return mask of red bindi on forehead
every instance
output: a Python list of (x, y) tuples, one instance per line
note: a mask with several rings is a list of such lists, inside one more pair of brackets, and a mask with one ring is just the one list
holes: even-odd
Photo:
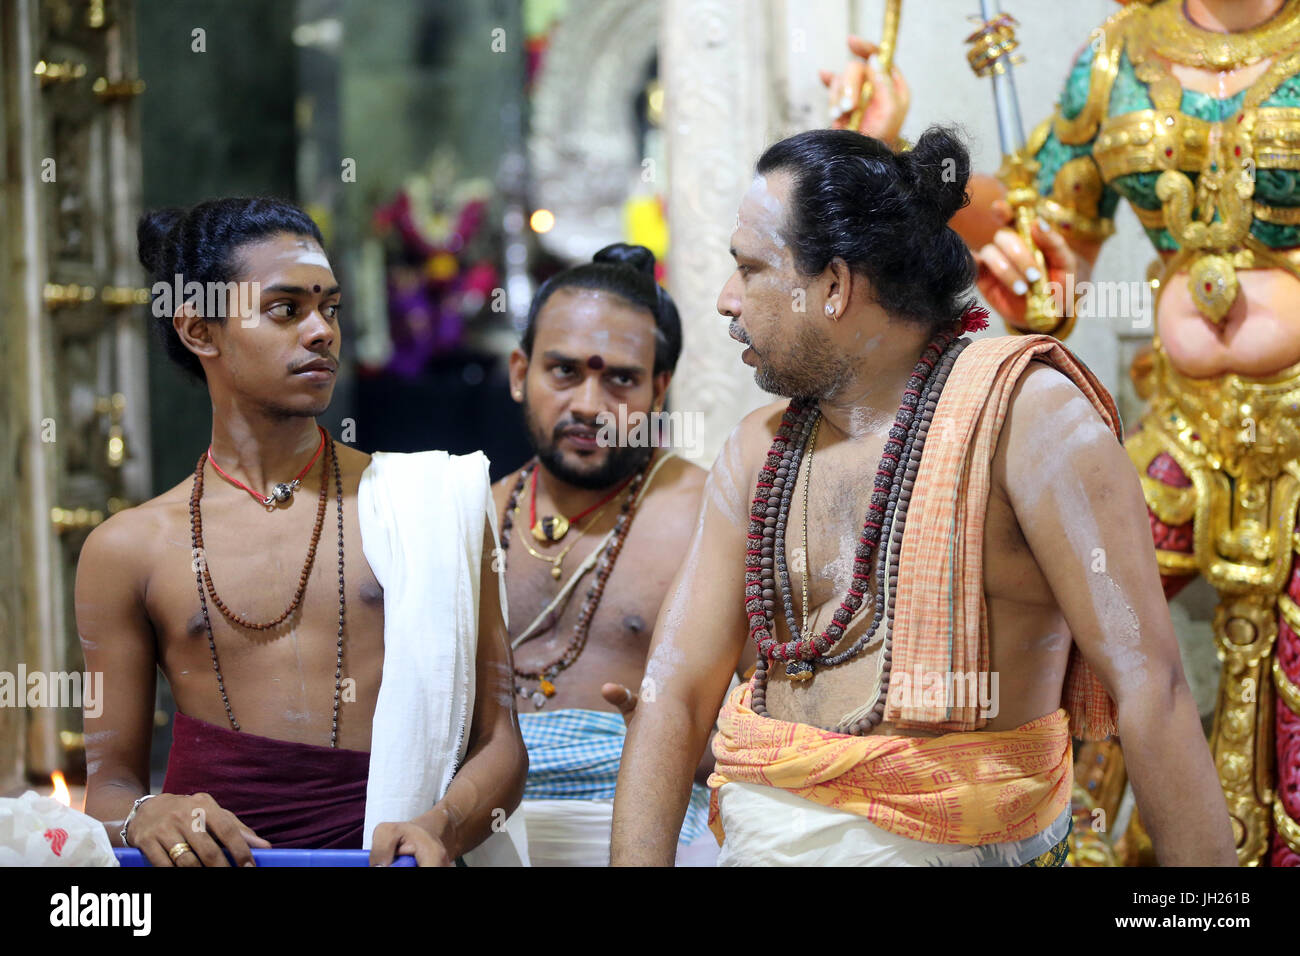
[(600, 355), (596, 354), (589, 357), (586, 364), (592, 370), (599, 370), (603, 368), (605, 364), (604, 360)]

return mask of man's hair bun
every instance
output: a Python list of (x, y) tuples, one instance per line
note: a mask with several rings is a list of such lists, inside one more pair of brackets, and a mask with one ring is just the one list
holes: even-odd
[(592, 262), (628, 266), (653, 278), (656, 261), (653, 251), (643, 246), (619, 242), (606, 246), (593, 255)]
[(932, 211), (939, 222), (947, 223), (957, 211), (970, 203), (966, 188), (970, 175), (969, 154), (965, 146), (950, 129), (933, 125), (925, 131), (911, 150), (899, 155), (906, 160), (911, 171), (916, 195)]

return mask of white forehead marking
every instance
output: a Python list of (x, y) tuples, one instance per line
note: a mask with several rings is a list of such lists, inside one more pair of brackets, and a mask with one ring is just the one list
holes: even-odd
[(780, 231), (780, 225), (783, 221), (783, 206), (780, 200), (769, 192), (766, 177), (762, 175), (756, 175), (747, 193), (747, 197), (757, 204), (762, 210), (770, 215), (766, 217), (759, 217), (760, 221), (750, 224), (755, 234), (767, 240), (778, 250), (765, 259), (768, 265), (780, 268), (782, 260), (780, 253), (786, 246), (786, 242)]
[(751, 185), (749, 192), (763, 208), (779, 215), (781, 208), (781, 201), (771, 193), (768, 188), (766, 177), (762, 175), (756, 175)]
[(331, 268), (328, 258), (321, 252), (313, 250), (311, 251), (302, 251), (293, 256), (294, 261), (301, 265), (306, 265), (319, 266), (328, 270)]

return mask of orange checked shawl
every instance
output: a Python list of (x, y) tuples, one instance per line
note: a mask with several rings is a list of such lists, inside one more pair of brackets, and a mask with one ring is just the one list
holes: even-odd
[[(1072, 380), (1121, 439), (1120, 417), (1111, 396), (1086, 366), (1049, 335), (991, 337), (971, 343), (958, 358), (942, 392), (927, 438), (913, 492), (901, 551), (892, 642), (893, 673), (986, 673), (990, 667), (983, 581), (983, 544), (993, 456), (1014, 388), (1031, 361), (1045, 361)], [(1100, 740), (1116, 732), (1116, 705), (1076, 647), (1072, 647), (1063, 695), (1072, 737)], [(961, 707), (925, 702), (920, 694), (905, 702), (890, 695), (884, 718), (901, 726), (922, 726), (957, 731), (977, 730), (986, 724), (977, 701)]]
[(853, 736), (757, 715), (751, 708), (752, 684), (743, 684), (727, 697), (713, 744), (716, 766), (707, 783), (712, 789), (709, 824), (720, 843), (725, 839), (718, 788), (733, 781), (776, 787), (819, 804), (860, 816), (886, 831), (926, 843), (975, 845), (1022, 840), (1044, 830), (1069, 806), (1072, 758), (1065, 711), (1061, 709), (1009, 731), (954, 733), (931, 737), (877, 735)]

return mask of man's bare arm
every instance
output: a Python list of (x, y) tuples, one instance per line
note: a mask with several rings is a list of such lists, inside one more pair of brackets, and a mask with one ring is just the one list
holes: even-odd
[(749, 479), (741, 442), (745, 431), (760, 428), (769, 415), (756, 411), (728, 439), (709, 474), (695, 532), (681, 568), (670, 587), (656, 624), (639, 701), (624, 747), (615, 800), (611, 852), (611, 865), (672, 865), (694, 775), (747, 636), (743, 605), (745, 540), (747, 535)]
[[(1140, 811), (1161, 865), (1237, 865), (1226, 804), (1181, 663), (1176, 637), (1161, 587), (1142, 489), (1129, 457), (1079, 391), (1053, 368), (1034, 368), (1021, 381), (1003, 439), (1006, 446), (1006, 491), (1031, 549), (1058, 602), (1075, 642), (1117, 703), (1119, 732)], [(1031, 401), (1019, 397), (1033, 376), (1040, 377)]]
[(513, 675), (508, 636), (501, 609), (497, 572), (493, 566), (496, 543), (485, 521), (480, 583), (475, 702), (465, 758), (441, 800), (428, 812), (412, 822), (433, 836), (444, 853), (429, 859), (420, 844), (403, 844), (402, 824), (383, 824), (377, 827), (372, 841), (372, 862), (389, 862), (398, 852), (414, 852), (420, 864), (437, 863), (448, 864), (481, 844), (520, 805), (529, 764), (513, 704)]
[(84, 713), (87, 772), (86, 812), (107, 824), (113, 845), (122, 845), (117, 833), (134, 800), (149, 791), (149, 765), (156, 683), (156, 650), (153, 629), (145, 611), (140, 576), (135, 563), (145, 544), (132, 531), (133, 516), (124, 513), (113, 517), (92, 531), (81, 549), (75, 585), (75, 613), (87, 672), (102, 674), (103, 704), (101, 714)]
[[(147, 516), (125, 511), (93, 530), (83, 546), (79, 560), (75, 592), (75, 610), (87, 671), (103, 674), (103, 704), (101, 714), (83, 709), (87, 764), (86, 813), (104, 822), (112, 844), (121, 845), (120, 830), (135, 800), (149, 792), (149, 765), (158, 660), (155, 635), (144, 604), (145, 558), (156, 531)], [(127, 840), (155, 866), (230, 866), (223, 848), (237, 865), (254, 866), (250, 847), (266, 848), (271, 845), (206, 794), (180, 795), (163, 794), (143, 803), (130, 824)], [(175, 858), (166, 851), (183, 842), (192, 850)]]

